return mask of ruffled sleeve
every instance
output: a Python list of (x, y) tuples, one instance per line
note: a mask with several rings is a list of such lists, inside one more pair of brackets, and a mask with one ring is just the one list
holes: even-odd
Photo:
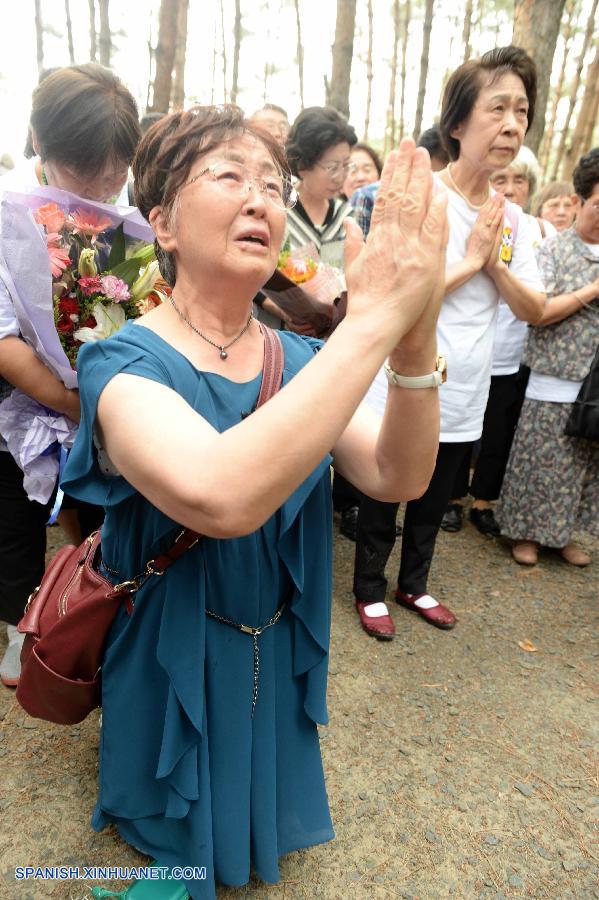
[(62, 488), (70, 495), (87, 502), (104, 507), (114, 506), (135, 493), (135, 488), (121, 476), (108, 474), (100, 468), (94, 441), (94, 428), (99, 397), (110, 380), (117, 374), (124, 373), (136, 375), (170, 386), (170, 381), (167, 369), (157, 356), (120, 333), (113, 338), (84, 345), (79, 354), (78, 374), (81, 410), (81, 418), (77, 438), (68, 459), (61, 483)]

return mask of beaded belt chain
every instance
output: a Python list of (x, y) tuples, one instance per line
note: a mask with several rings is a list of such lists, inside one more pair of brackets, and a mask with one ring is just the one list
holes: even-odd
[(258, 637), (267, 629), (275, 624), (280, 619), (285, 607), (285, 602), (283, 602), (268, 622), (261, 626), (257, 627), (253, 627), (239, 623), (218, 614), (206, 608), (206, 615), (243, 633), (250, 635), (253, 641), (253, 662), (254, 660), (251, 718), (253, 718), (258, 695), (259, 663), (259, 652)]

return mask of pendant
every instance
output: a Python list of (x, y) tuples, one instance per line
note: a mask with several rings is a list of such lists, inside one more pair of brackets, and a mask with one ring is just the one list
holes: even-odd
[(228, 358), (228, 354), (224, 348), (225, 347), (221, 347), (220, 350), (220, 357), (223, 361), (227, 359)]

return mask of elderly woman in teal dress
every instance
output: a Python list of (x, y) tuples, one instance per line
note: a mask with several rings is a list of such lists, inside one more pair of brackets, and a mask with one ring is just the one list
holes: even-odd
[[(390, 386), (384, 418), (377, 417), (360, 403), (382, 362), (407, 378), (433, 372), (436, 358), (435, 326), (442, 294), (446, 224), (444, 193), (432, 198), (429, 156), (406, 140), (385, 168), (370, 237), (364, 248), (358, 226), (347, 223), (348, 315), (326, 344), (286, 332), (281, 335), (285, 358), (282, 390), (252, 414), (260, 387), (264, 340), (260, 325), (250, 316), (253, 297), (275, 268), (293, 192), (282, 150), (234, 107), (196, 108), (161, 119), (143, 138), (134, 165), (137, 204), (154, 227), (163, 275), (174, 285), (170, 301), (109, 339), (85, 346), (80, 353), (81, 428), (63, 480), (71, 494), (107, 508), (101, 546), (106, 569), (116, 579), (133, 576), (155, 552), (170, 545), (182, 524), (206, 536), (165, 574), (139, 590), (132, 615), (123, 610), (115, 618), (104, 658), (99, 796), (92, 823), (97, 830), (114, 822), (123, 838), (164, 865), (205, 867), (207, 878), (185, 880), (191, 897), (215, 897), (215, 882), (243, 886), (253, 870), (265, 881), (277, 882), (279, 855), (333, 838), (316, 729), (327, 721), (326, 689), (331, 597), (331, 524), (329, 462), (368, 495), (400, 502), (422, 494), (433, 470), (438, 439), (438, 400), (435, 388)], [(270, 622), (281, 615), (259, 638), (258, 697), (252, 703), (255, 657), (252, 637), (224, 622), (261, 626)]]

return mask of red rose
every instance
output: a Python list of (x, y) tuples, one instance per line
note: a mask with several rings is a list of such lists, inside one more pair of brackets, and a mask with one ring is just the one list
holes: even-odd
[(97, 322), (94, 316), (90, 315), (81, 323), (81, 327), (84, 327), (95, 328), (97, 324)]
[(59, 304), (59, 310), (61, 314), (66, 315), (74, 314), (78, 314), (80, 310), (79, 304), (76, 298), (72, 298), (67, 296), (60, 299)]
[(74, 328), (74, 324), (68, 315), (61, 315), (58, 321), (56, 326), (58, 331), (63, 334), (67, 334), (73, 332)]

